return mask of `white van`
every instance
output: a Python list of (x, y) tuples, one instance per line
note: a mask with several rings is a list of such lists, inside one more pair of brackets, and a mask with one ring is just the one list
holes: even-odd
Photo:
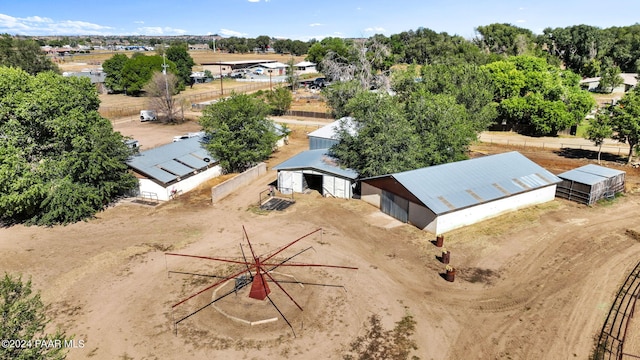
[(157, 115), (155, 111), (151, 110), (141, 110), (140, 113), (140, 120), (141, 122), (150, 121), (156, 121), (157, 119)]

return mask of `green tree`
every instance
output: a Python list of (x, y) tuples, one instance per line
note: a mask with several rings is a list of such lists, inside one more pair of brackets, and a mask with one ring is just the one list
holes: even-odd
[[(144, 87), (151, 79), (154, 72), (162, 72), (164, 62), (162, 56), (154, 56), (138, 55), (131, 58), (126, 62), (122, 70), (122, 84), (125, 89), (125, 92), (129, 95), (139, 95), (142, 91)], [(168, 65), (167, 72), (178, 73), (175, 64), (168, 59), (165, 63)]]
[(604, 143), (605, 139), (610, 138), (613, 134), (613, 130), (611, 126), (611, 119), (609, 115), (602, 112), (598, 112), (595, 117), (590, 121), (586, 131), (585, 138), (593, 142), (598, 148), (598, 162), (600, 165), (601, 159), (601, 148)]
[[(46, 314), (46, 308), (40, 297), (40, 293), (33, 293), (31, 279), (24, 283), (21, 277), (14, 277), (6, 272), (0, 282), (0, 340), (18, 340), (31, 341), (35, 340), (58, 341), (62, 344), (72, 339), (59, 330), (52, 334), (45, 333), (45, 328), (50, 321)], [(63, 346), (55, 347), (47, 347), (30, 344), (33, 346), (19, 347), (4, 346), (0, 347), (0, 359), (25, 360), (65, 359), (67, 350)]]
[(265, 35), (260, 35), (262, 36), (258, 36), (255, 40), (257, 46), (262, 52), (266, 52), (267, 50), (270, 46), (271, 42), (271, 38), (270, 37)]
[(406, 105), (406, 116), (419, 139), (414, 150), (418, 155), (418, 164), (417, 168), (467, 159), (468, 146), (477, 139), (478, 132), (486, 129), (486, 124), (479, 123), (473, 120), (472, 116), (462, 104), (458, 104), (452, 95), (417, 92), (412, 94)]
[(186, 86), (191, 84), (192, 80), (191, 76), (193, 67), (196, 64), (188, 52), (188, 45), (185, 43), (178, 43), (170, 46), (166, 51), (166, 56), (168, 60), (175, 64), (175, 73), (179, 80), (177, 88), (178, 92), (184, 90)]
[(39, 44), (33, 40), (22, 40), (14, 38), (7, 34), (3, 34), (0, 38), (0, 66), (13, 67), (21, 68), (29, 74), (34, 75), (46, 71), (53, 71), (60, 74), (58, 66), (49, 59), (41, 49)]
[(571, 70), (582, 75), (587, 75), (585, 71), (589, 68), (589, 63), (594, 59), (600, 59), (609, 52), (612, 44), (612, 40), (610, 36), (597, 27), (586, 25), (577, 25), (569, 27), (552, 29), (548, 28), (543, 30), (543, 35), (539, 37), (539, 41), (541, 48), (546, 48), (549, 53), (560, 58), (566, 67)]
[(346, 104), (346, 111), (351, 114), (356, 125), (356, 133), (347, 121), (339, 125), (337, 131), (340, 142), (330, 149), (333, 156), (340, 160), (341, 165), (357, 170), (361, 177), (375, 176), (414, 169), (420, 167), (419, 139), (405, 114), (403, 106), (396, 98), (388, 95), (368, 92), (360, 92)]
[(631, 163), (634, 149), (636, 149), (640, 142), (640, 90), (636, 89), (627, 93), (619, 100), (617, 104), (610, 106), (609, 111), (611, 115), (611, 123), (614, 133), (613, 138), (620, 142), (629, 144), (628, 163)]
[[(369, 322), (365, 334), (356, 338), (350, 345), (349, 353), (343, 356), (343, 360), (371, 360), (376, 359), (399, 360), (404, 360), (408, 359), (412, 352), (418, 349), (417, 343), (411, 338), (415, 332), (416, 322), (411, 315), (405, 315), (395, 326), (392, 330), (385, 330), (382, 325), (380, 317), (374, 314), (369, 317)], [(418, 356), (412, 356), (411, 359), (418, 360)]]
[(346, 106), (348, 102), (358, 94), (364, 91), (359, 81), (355, 80), (335, 83), (328, 87), (323, 88), (322, 92), (325, 98), (327, 104), (331, 109), (332, 115), (336, 118), (341, 118), (349, 115), (349, 111)]
[(268, 158), (271, 154), (277, 141), (277, 137), (273, 124), (267, 117), (270, 111), (269, 106), (263, 101), (255, 97), (244, 94), (238, 94), (232, 93), (231, 97), (205, 107), (199, 123), (211, 138), (206, 147), (214, 157), (219, 160), (222, 168), (227, 172), (241, 172)]
[(341, 59), (345, 64), (349, 64), (349, 47), (351, 46), (351, 42), (345, 41), (344, 39), (335, 37), (327, 37), (318, 42), (314, 43), (308, 50), (306, 60), (317, 64), (318, 70), (322, 72), (322, 62), (327, 54), (331, 53), (335, 59)]
[(421, 81), (418, 83), (428, 92), (434, 94), (444, 94), (453, 96), (456, 103), (462, 105), (466, 110), (467, 114), (465, 118), (471, 121), (473, 130), (478, 131), (483, 131), (494, 122), (497, 116), (496, 103), (493, 101), (495, 89), (491, 78), (487, 70), (475, 64), (446, 65), (441, 64), (423, 66), (421, 70)]
[(279, 87), (267, 93), (266, 98), (267, 102), (271, 109), (271, 114), (278, 116), (284, 115), (291, 107), (293, 101), (293, 97), (292, 92), (288, 89), (284, 87)]
[(600, 77), (599, 85), (599, 89), (603, 92), (610, 93), (617, 87), (623, 84), (624, 82), (623, 78), (620, 76), (621, 72), (620, 67), (613, 65), (615, 66), (610, 66), (605, 69), (602, 73)]
[(564, 71), (554, 66), (548, 65), (544, 59), (530, 56), (515, 56), (502, 61), (495, 62), (484, 66), (493, 82), (496, 89), (494, 98), (498, 103), (498, 120), (516, 127), (521, 131), (530, 132), (536, 135), (556, 135), (557, 132), (570, 126), (579, 124), (596, 103), (589, 94), (578, 87), (578, 77), (569, 70)]
[(0, 67), (0, 139), (0, 197), (0, 221), (7, 223), (20, 223), (47, 225), (72, 223), (92, 216), (107, 204), (134, 188), (138, 182), (129, 172), (125, 162), (132, 151), (126, 146), (120, 133), (114, 132), (110, 122), (98, 114), (99, 100), (95, 88), (87, 78), (65, 77), (49, 72), (31, 76), (20, 70)]
[(529, 30), (509, 24), (494, 23), (486, 26), (479, 26), (475, 29), (481, 36), (474, 40), (478, 46), (491, 52), (497, 54), (514, 56), (531, 52), (535, 46), (533, 33)]
[(124, 92), (125, 88), (123, 84), (122, 75), (122, 71), (125, 65), (129, 59), (125, 54), (115, 54), (110, 58), (104, 61), (102, 65), (103, 69), (106, 74), (105, 82), (105, 86), (113, 92), (118, 93)]

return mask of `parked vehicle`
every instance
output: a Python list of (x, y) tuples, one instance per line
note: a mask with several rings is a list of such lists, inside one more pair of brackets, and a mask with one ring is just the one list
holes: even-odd
[(181, 141), (187, 139), (198, 136), (202, 137), (206, 134), (203, 132), (191, 132), (183, 135), (175, 136), (174, 136), (172, 141), (175, 142)]
[(141, 122), (152, 121), (156, 121), (157, 119), (157, 115), (155, 111), (151, 110), (141, 110), (140, 113), (140, 120)]
[(253, 72), (254, 74), (259, 75), (263, 75), (265, 72), (263, 68), (256, 68)]

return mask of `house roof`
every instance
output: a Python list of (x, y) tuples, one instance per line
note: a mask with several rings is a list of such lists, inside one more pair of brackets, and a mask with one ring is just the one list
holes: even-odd
[(215, 163), (211, 156), (202, 146), (200, 135), (138, 153), (127, 160), (127, 164), (136, 171), (160, 182), (166, 184), (176, 180), (180, 177), (184, 177), (197, 171), (208, 168), (210, 164)]
[(271, 69), (284, 68), (285, 68), (289, 65), (279, 62), (271, 62), (267, 63), (262, 63), (258, 65), (261, 66), (265, 68)]
[(327, 149), (319, 149), (315, 150), (304, 151), (272, 168), (275, 170), (294, 170), (311, 169), (349, 179), (354, 180), (358, 177), (358, 173), (354, 170), (347, 168), (343, 168), (338, 165), (336, 159), (327, 154)]
[[(638, 74), (634, 73), (620, 73), (622, 74), (618, 74), (622, 77), (623, 81), (623, 84), (634, 87), (636, 86), (638, 81), (637, 78)], [(581, 80), (580, 81), (581, 84), (592, 83), (599, 83), (600, 79), (600, 77), (592, 77), (590, 78), (585, 78)]]
[(562, 179), (576, 182), (588, 185), (593, 185), (625, 173), (624, 171), (617, 170), (604, 167), (593, 164), (589, 164), (560, 174), (557, 176)]
[(314, 66), (317, 64), (312, 62), (307, 61), (303, 61), (294, 65), (294, 66), (299, 67), (307, 67)]
[(503, 198), (559, 183), (562, 180), (516, 151), (500, 154), (423, 168), (394, 174), (362, 179), (363, 182), (390, 177), (394, 179), (437, 215)]
[(339, 126), (341, 121), (345, 121), (348, 127), (352, 130), (352, 134), (355, 134), (355, 123), (351, 117), (344, 117), (339, 119), (316, 130), (308, 134), (308, 137), (314, 137), (328, 139), (332, 139), (337, 140), (337, 130)]

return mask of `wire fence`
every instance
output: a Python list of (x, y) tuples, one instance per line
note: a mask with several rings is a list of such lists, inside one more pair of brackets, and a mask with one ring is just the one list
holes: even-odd
[[(589, 151), (598, 152), (599, 147), (591, 144), (578, 144), (569, 141), (565, 142), (547, 142), (534, 140), (530, 141), (518, 139), (488, 138), (484, 138), (480, 140), (485, 143), (496, 144), (504, 144), (509, 146), (527, 148), (558, 149), (563, 149), (567, 148), (572, 149), (577, 149)], [(628, 153), (628, 147), (612, 145), (603, 145), (600, 151), (621, 156), (626, 156)]]

